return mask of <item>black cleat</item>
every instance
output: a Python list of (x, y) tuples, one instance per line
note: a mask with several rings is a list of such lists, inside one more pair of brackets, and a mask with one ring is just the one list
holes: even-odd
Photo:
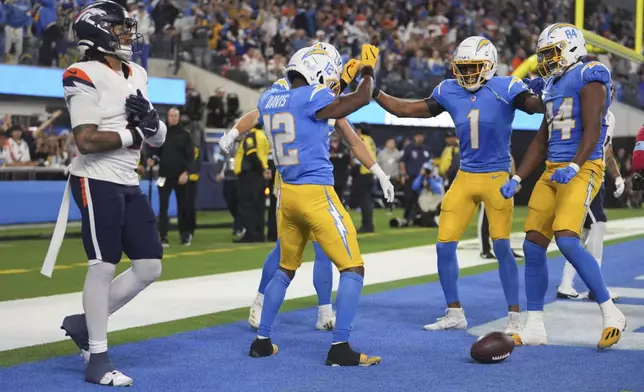
[(249, 352), (249, 356), (252, 357), (258, 358), (262, 357), (266, 357), (274, 355), (278, 353), (278, 346), (272, 343), (270, 338), (266, 339), (262, 339), (256, 338), (251, 345)]
[(89, 340), (87, 327), (86, 323), (86, 319), (84, 314), (76, 314), (64, 318), (61, 328), (66, 332), (66, 336), (70, 337), (78, 347), (80, 349), (89, 352)]
[(341, 343), (332, 345), (328, 353), (326, 361), (326, 365), (335, 367), (344, 366), (368, 366), (380, 364), (381, 358), (376, 356), (370, 357), (365, 354), (354, 351), (350, 346), (348, 342)]
[(515, 258), (515, 259), (524, 258), (524, 255), (518, 252), (513, 249), (512, 252), (512, 253)]

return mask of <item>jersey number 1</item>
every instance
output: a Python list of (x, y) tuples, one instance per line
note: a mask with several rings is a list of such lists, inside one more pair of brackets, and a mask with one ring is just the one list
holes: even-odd
[(562, 103), (560, 105), (556, 116), (554, 116), (553, 103), (552, 101), (546, 103), (546, 113), (549, 123), (548, 127), (549, 131), (549, 140), (552, 136), (552, 132), (556, 130), (561, 130), (561, 140), (567, 140), (571, 138), (571, 130), (575, 127), (576, 123), (572, 116), (573, 105), (574, 101), (572, 97), (568, 97), (563, 99)]
[(288, 149), (284, 146), (295, 141), (296, 133), (293, 115), (285, 111), (271, 115), (267, 114), (263, 116), (264, 125), (270, 136), (269, 139), (272, 149), (274, 162), (278, 166), (289, 166), (299, 164), (299, 157), (297, 149), (293, 148)]
[(479, 109), (473, 109), (469, 112), (468, 117), (470, 121), (470, 147), (473, 149), (479, 149), (479, 116), (480, 112)]

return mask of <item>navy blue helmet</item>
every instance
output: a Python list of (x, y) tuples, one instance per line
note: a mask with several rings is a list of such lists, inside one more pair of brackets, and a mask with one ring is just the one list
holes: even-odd
[(137, 32), (137, 22), (131, 18), (124, 7), (114, 1), (103, 0), (88, 5), (81, 10), (74, 21), (73, 30), (81, 53), (92, 51), (115, 56), (126, 61), (130, 60), (134, 49), (138, 47), (138, 41), (142, 35)]

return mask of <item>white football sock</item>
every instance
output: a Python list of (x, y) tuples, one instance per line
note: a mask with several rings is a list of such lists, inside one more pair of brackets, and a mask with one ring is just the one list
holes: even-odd
[(157, 259), (141, 259), (131, 261), (131, 268), (125, 271), (112, 281), (109, 299), (109, 314), (112, 314), (130, 301), (138, 294), (157, 279), (161, 273), (161, 261)]
[(108, 300), (110, 293), (111, 282), (114, 276), (115, 270), (115, 265), (101, 261), (97, 261), (96, 263), (89, 266), (85, 281), (83, 293), (83, 307), (85, 312), (90, 346), (90, 353), (95, 354), (107, 351), (107, 331), (108, 309)]
[(600, 266), (602, 262), (604, 237), (607, 231), (606, 226), (606, 222), (596, 222), (591, 225), (590, 233), (588, 238), (587, 247), (588, 251), (594, 256)]

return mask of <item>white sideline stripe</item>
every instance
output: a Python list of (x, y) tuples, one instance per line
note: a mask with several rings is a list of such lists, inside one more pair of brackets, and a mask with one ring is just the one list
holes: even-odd
[[(126, 306), (110, 318), (108, 330), (113, 331), (170, 321), (249, 306), (254, 299), (262, 269), (252, 270), (157, 282), (152, 285)], [(0, 351), (59, 341), (67, 339), (59, 326), (66, 315), (82, 312), (82, 293), (73, 293), (28, 299), (0, 302)], [(435, 245), (367, 254), (363, 255), (366, 267), (365, 285), (387, 282), (437, 273)], [(287, 300), (315, 295), (312, 283), (313, 263), (309, 262), (302, 265), (286, 296)], [(644, 217), (608, 222), (606, 240), (615, 239), (644, 233)], [(458, 250), (460, 269), (496, 262), (480, 258), (477, 239), (462, 241)], [(524, 233), (513, 233), (511, 240), (514, 248), (520, 248)], [(338, 273), (334, 268), (334, 290), (337, 290)], [(548, 251), (557, 250), (553, 242)]]

